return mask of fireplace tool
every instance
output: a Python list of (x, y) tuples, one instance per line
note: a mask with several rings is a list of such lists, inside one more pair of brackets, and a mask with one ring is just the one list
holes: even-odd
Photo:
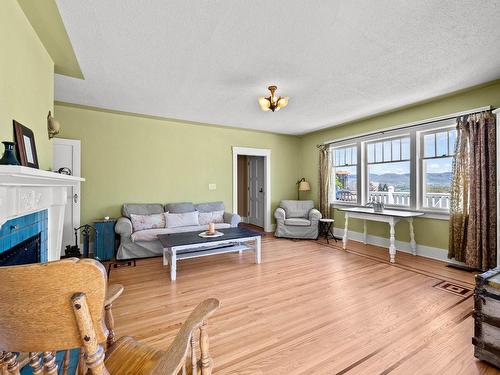
[(91, 228), (94, 232), (94, 236), (98, 231), (92, 226), (88, 224), (86, 224), (74, 229), (75, 233), (75, 245), (67, 245), (65, 252), (66, 257), (81, 257), (80, 249), (78, 246), (78, 231), (82, 230), (81, 231), (81, 235), (83, 236), (83, 258), (89, 258), (90, 238), (90, 234)]

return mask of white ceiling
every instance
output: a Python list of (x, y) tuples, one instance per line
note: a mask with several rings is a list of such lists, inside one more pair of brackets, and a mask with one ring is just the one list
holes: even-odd
[[(56, 75), (56, 100), (110, 109), (191, 121), (293, 134), (300, 134), (341, 123), (500, 78), (500, 0), (420, 0), (416, 1), (386, 0), (342, 1), (312, 0), (197, 0), (89, 0), (83, 1), (57, 0), (58, 6), (86, 80)], [(277, 113), (261, 112), (256, 97), (267, 94), (268, 84), (278, 84), (278, 93), (291, 97), (288, 107)]]

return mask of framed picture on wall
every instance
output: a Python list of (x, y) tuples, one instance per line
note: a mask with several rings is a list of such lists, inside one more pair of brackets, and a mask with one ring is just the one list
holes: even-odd
[(14, 127), (15, 139), (17, 151), (21, 165), (38, 169), (39, 167), (36, 150), (34, 134), (33, 134), (32, 130), (14, 120), (13, 123)]

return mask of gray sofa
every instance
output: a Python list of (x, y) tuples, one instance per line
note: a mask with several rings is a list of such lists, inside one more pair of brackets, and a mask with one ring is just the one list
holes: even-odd
[[(195, 204), (188, 202), (170, 203), (165, 205), (159, 204), (124, 204), (122, 208), (122, 216), (118, 219), (115, 227), (115, 231), (120, 237), (120, 244), (116, 258), (119, 259), (132, 259), (158, 256), (162, 256), (163, 250), (157, 235), (175, 233), (206, 230), (208, 225), (189, 226), (170, 228), (149, 229), (133, 232), (132, 223), (130, 219), (130, 214), (143, 215), (159, 214), (164, 212), (177, 213), (183, 213), (197, 211), (202, 212), (223, 211), (225, 210), (223, 202), (215, 202)], [(224, 223), (219, 223), (215, 224), (215, 229), (220, 229), (233, 227), (237, 227), (241, 220), (240, 215), (224, 212)]]
[(277, 224), (275, 234), (276, 237), (282, 237), (300, 239), (317, 239), (318, 235), (318, 227), (319, 221), (322, 217), (321, 213), (316, 209), (314, 207), (314, 202), (311, 200), (284, 200), (280, 202), (280, 206), (276, 210), (274, 214)]

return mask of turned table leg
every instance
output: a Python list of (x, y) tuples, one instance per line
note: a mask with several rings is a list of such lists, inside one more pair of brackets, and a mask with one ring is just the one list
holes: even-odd
[(395, 223), (393, 218), (391, 218), (389, 222), (390, 228), (390, 244), (389, 248), (390, 260), (391, 263), (395, 263), (396, 248), (395, 245)]
[(367, 242), (367, 224), (366, 220), (363, 220), (363, 242), (366, 246)]
[(413, 222), (413, 218), (409, 218), (408, 220), (409, 224), (410, 238), (410, 245), (412, 253), (415, 257), (417, 254), (417, 248), (415, 238)]
[(343, 241), (343, 249), (346, 250), (348, 238), (348, 225), (349, 215), (346, 211), (345, 216), (345, 226), (343, 238), (342, 243)]

